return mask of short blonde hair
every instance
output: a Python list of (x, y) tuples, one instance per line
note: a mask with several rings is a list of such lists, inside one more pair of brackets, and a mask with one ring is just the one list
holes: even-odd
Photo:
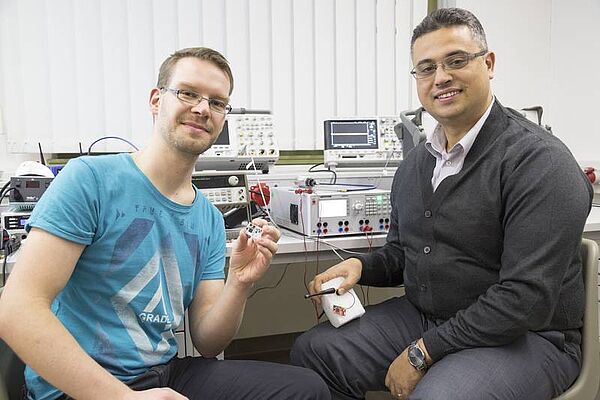
[(165, 88), (169, 85), (173, 69), (179, 60), (183, 58), (192, 57), (210, 62), (223, 71), (228, 76), (230, 83), (229, 96), (232, 93), (234, 85), (234, 79), (228, 62), (222, 54), (212, 49), (204, 47), (193, 47), (179, 50), (169, 56), (161, 65), (159, 72), (157, 83), (157, 88)]

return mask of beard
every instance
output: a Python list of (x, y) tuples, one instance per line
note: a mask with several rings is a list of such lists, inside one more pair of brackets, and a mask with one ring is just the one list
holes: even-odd
[[(193, 119), (190, 118), (186, 119), (178, 119), (175, 125), (171, 126), (164, 130), (163, 138), (168, 145), (182, 153), (195, 157), (203, 153), (211, 147), (218, 137), (215, 133), (215, 128), (211, 126), (210, 121), (200, 122)], [(188, 123), (191, 122), (207, 131), (200, 134), (192, 131), (194, 129), (183, 123), (184, 121)]]
[(203, 153), (211, 147), (216, 140), (216, 138), (211, 135), (206, 135), (199, 138), (195, 138), (185, 132), (179, 132), (175, 131), (170, 131), (167, 135), (167, 142), (181, 152), (192, 155), (196, 157)]

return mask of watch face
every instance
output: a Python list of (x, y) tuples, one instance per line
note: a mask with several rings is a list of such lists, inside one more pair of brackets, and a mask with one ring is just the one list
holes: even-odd
[(414, 345), (410, 345), (408, 351), (408, 359), (411, 365), (416, 368), (416, 369), (421, 370), (425, 369), (426, 367), (424, 359), (424, 355), (420, 348)]

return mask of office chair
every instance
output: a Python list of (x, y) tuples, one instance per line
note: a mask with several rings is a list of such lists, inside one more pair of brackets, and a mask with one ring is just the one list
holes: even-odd
[(600, 385), (600, 350), (598, 316), (598, 258), (600, 257), (598, 246), (594, 241), (587, 239), (582, 239), (581, 253), (584, 277), (585, 297), (585, 309), (583, 321), (582, 336), (582, 357), (583, 359), (582, 368), (578, 377), (571, 387), (561, 395), (555, 398), (555, 400), (566, 400), (585, 399), (594, 400), (598, 394)]
[[(25, 365), (4, 341), (0, 340), (0, 400), (14, 400), (22, 398), (22, 388), (24, 384), (24, 371)], [(0, 287), (0, 297), (2, 293), (2, 287)]]
[(24, 384), (24, 370), (25, 366), (15, 353), (4, 342), (0, 340), (0, 400), (14, 400), (22, 398), (22, 388)]

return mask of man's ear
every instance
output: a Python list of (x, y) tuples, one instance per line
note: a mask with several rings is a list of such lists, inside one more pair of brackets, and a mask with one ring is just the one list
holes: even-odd
[(490, 80), (494, 79), (495, 69), (495, 53), (493, 52), (489, 52), (486, 56), (485, 61), (488, 71), (488, 75)]
[(160, 97), (161, 93), (160, 89), (156, 88), (153, 88), (150, 93), (149, 103), (150, 109), (151, 112), (154, 117), (158, 114), (158, 111), (160, 103)]

